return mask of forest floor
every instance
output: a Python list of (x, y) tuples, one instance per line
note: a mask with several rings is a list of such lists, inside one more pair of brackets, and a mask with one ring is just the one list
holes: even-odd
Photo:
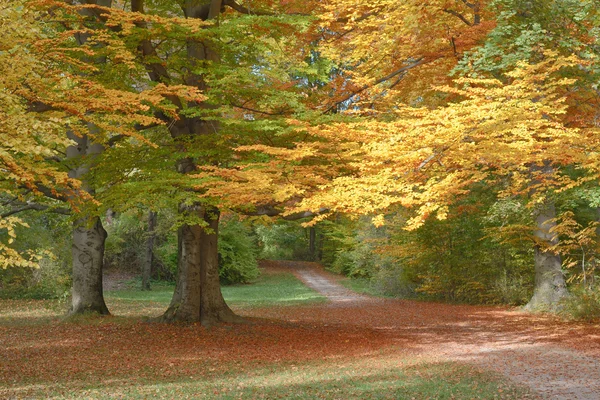
[[(50, 301), (0, 300), (0, 398), (324, 398), (441, 399), (494, 398), (600, 399), (600, 326), (569, 322), (547, 315), (534, 315), (500, 307), (474, 306), (376, 298), (355, 294), (338, 284), (341, 279), (313, 263), (267, 261), (262, 263), (263, 283), (234, 288), (224, 288), (225, 297), (237, 313), (247, 318), (248, 324), (204, 328), (200, 326), (147, 323), (141, 316), (157, 316), (166, 309), (173, 287), (157, 287), (151, 292), (118, 291), (124, 285), (115, 285), (116, 291), (107, 293), (107, 303), (114, 316), (99, 318), (63, 319), (64, 305)], [(290, 272), (322, 295), (313, 294), (297, 281), (269, 280)], [(286, 286), (273, 295), (276, 303), (265, 301), (266, 288), (273, 287), (273, 281)], [(259, 295), (245, 293), (263, 285)], [(121, 278), (113, 276), (107, 279), (118, 282)]]

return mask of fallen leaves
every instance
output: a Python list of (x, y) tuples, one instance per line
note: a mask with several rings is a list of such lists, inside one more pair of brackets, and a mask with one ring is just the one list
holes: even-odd
[[(376, 369), (385, 357), (391, 357), (393, 363), (409, 357), (417, 364), (434, 358), (442, 361), (457, 356), (474, 359), (494, 356), (505, 362), (533, 362), (526, 357), (518, 359), (522, 347), (533, 344), (541, 350), (547, 345), (560, 346), (585, 351), (591, 360), (600, 355), (600, 339), (598, 326), (565, 322), (550, 316), (531, 315), (498, 307), (486, 307), (394, 300), (374, 299), (354, 304), (335, 305), (330, 303), (289, 307), (247, 307), (237, 311), (250, 320), (248, 324), (216, 326), (208, 329), (196, 324), (184, 325), (143, 322), (133, 317), (114, 317), (68, 322), (61, 319), (57, 310), (47, 308), (41, 312), (41, 319), (35, 320), (33, 309), (47, 303), (27, 301), (0, 301), (0, 392), (0, 396), (27, 396), (67, 391), (74, 388), (139, 385), (157, 382), (176, 382), (220, 379), (229, 375), (242, 373), (258, 385), (269, 385), (258, 376), (252, 378), (255, 371), (277, 367), (281, 372), (277, 379), (288, 383), (290, 374), (306, 374), (306, 364), (326, 362), (338, 365), (340, 375), (335, 378), (354, 377)], [(25, 317), (17, 320), (15, 309), (23, 309)], [(235, 390), (225, 386), (214, 390)], [(6, 318), (13, 309), (13, 318)], [(414, 371), (415, 378), (422, 372)]]

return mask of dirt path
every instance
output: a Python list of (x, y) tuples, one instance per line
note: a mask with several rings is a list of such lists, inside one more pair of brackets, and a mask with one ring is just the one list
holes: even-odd
[(370, 297), (360, 295), (344, 287), (335, 280), (335, 276), (325, 271), (319, 264), (311, 262), (293, 261), (280, 261), (279, 264), (292, 270), (294, 274), (308, 286), (326, 297), (335, 305), (348, 304), (354, 304), (372, 300)]
[(462, 306), (394, 300), (379, 300), (354, 294), (339, 284), (333, 276), (314, 263), (285, 261), (279, 264), (290, 269), (310, 287), (329, 298), (333, 305), (345, 304), (345, 312), (339, 315), (333, 314), (330, 308), (325, 315), (315, 309), (306, 312), (305, 320), (326, 321), (357, 325), (367, 324), (385, 334), (395, 336), (399, 342), (410, 342), (413, 347), (420, 347), (424, 353), (442, 361), (449, 360), (471, 363), (481, 367), (501, 373), (516, 382), (528, 386), (545, 399), (600, 399), (600, 331), (597, 327), (568, 324), (549, 317), (543, 317), (491, 307)]

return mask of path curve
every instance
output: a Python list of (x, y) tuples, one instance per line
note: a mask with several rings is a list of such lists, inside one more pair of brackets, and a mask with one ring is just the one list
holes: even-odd
[(289, 268), (299, 279), (309, 287), (326, 297), (330, 301), (336, 305), (350, 304), (354, 304), (372, 300), (371, 298), (356, 293), (346, 288), (335, 280), (333, 276), (325, 271), (319, 263), (300, 261), (280, 261), (279, 265)]
[[(528, 386), (544, 399), (561, 400), (600, 400), (600, 353), (588, 354), (549, 341), (544, 335), (536, 336), (535, 331), (543, 331), (543, 326), (535, 327), (536, 315), (507, 311), (499, 319), (492, 310), (488, 315), (479, 315), (480, 311), (467, 316), (462, 321), (449, 313), (437, 315), (429, 313), (432, 303), (377, 299), (356, 294), (339, 284), (334, 275), (327, 273), (318, 263), (286, 261), (279, 261), (278, 265), (288, 268), (307, 285), (327, 297), (333, 305), (356, 306), (356, 312), (369, 315), (368, 322), (359, 318), (353, 319), (352, 323), (358, 325), (367, 324), (388, 334), (398, 332), (410, 337), (409, 341), (421, 346), (423, 353), (440, 361), (454, 361), (470, 363), (502, 374), (518, 384)], [(518, 329), (506, 325), (515, 324), (519, 318), (530, 319), (534, 326)], [(394, 320), (393, 313), (399, 306), (415, 310), (401, 310), (411, 318)], [(589, 339), (591, 344), (597, 344), (600, 333), (600, 329)], [(466, 306), (438, 305), (451, 310)], [(329, 313), (326, 318), (330, 320), (336, 316)], [(551, 324), (547, 330), (551, 331)]]

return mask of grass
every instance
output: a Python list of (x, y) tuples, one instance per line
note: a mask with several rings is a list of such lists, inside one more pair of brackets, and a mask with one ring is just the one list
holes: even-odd
[(235, 285), (222, 287), (222, 292), (225, 299), (228, 304), (241, 306), (296, 305), (317, 303), (326, 301), (326, 298), (315, 291), (307, 287), (291, 273), (263, 273), (254, 284), (246, 285)]
[[(260, 306), (268, 306), (297, 305), (323, 302), (327, 299), (315, 291), (307, 287), (292, 274), (287, 272), (267, 273), (263, 272), (257, 280), (251, 284), (241, 284), (221, 287), (223, 295), (228, 305), (245, 307)], [(152, 302), (166, 306), (170, 302), (174, 289), (174, 284), (154, 283), (151, 291), (140, 291), (138, 283), (132, 283), (131, 288), (113, 291), (106, 291), (105, 296), (108, 302), (115, 300), (129, 302)]]
[(376, 297), (392, 297), (390, 296), (385, 296), (381, 293), (374, 289), (370, 279), (366, 278), (352, 278), (346, 277), (341, 279), (340, 278), (340, 283), (346, 288), (351, 290), (356, 293), (360, 294), (364, 294)]

